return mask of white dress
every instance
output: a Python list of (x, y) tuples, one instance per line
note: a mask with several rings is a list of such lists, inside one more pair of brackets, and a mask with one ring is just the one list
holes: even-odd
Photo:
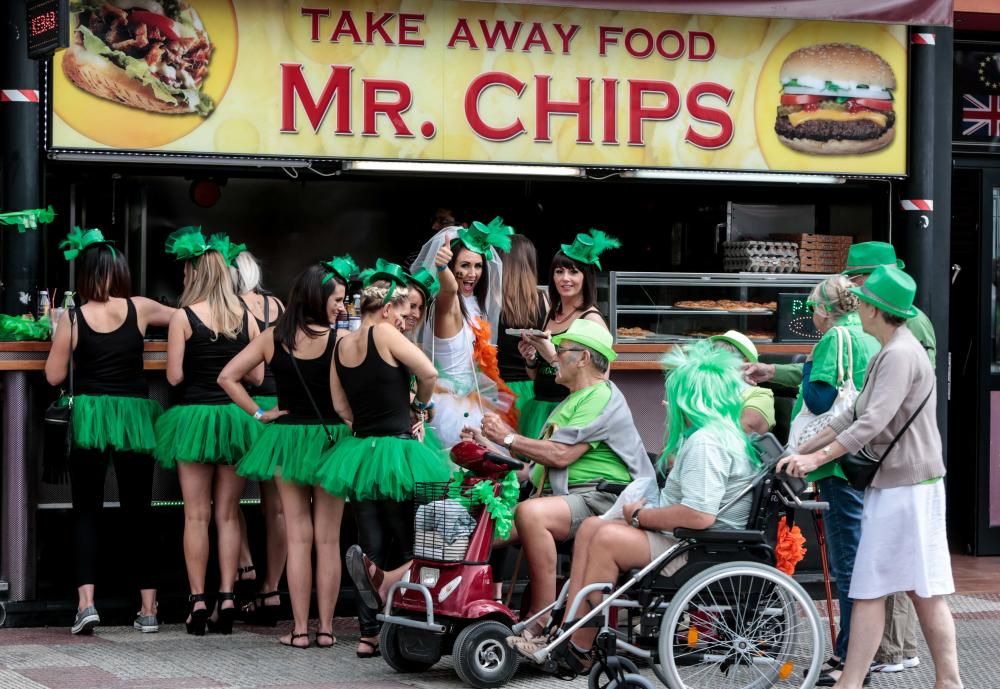
[(943, 479), (932, 483), (881, 489), (869, 488), (865, 493), (860, 542), (857, 551), (849, 595), (853, 599), (873, 599), (894, 593), (912, 591), (922, 597), (946, 595), (954, 592), (946, 528), (945, 488)]
[(460, 433), (465, 426), (480, 427), (484, 413), (480, 407), (477, 389), (477, 372), (473, 359), (473, 335), (471, 326), (466, 322), (455, 336), (448, 338), (434, 337), (434, 364), (440, 374), (434, 394), (435, 412), (429, 426), (445, 449), (449, 449), (461, 440)]

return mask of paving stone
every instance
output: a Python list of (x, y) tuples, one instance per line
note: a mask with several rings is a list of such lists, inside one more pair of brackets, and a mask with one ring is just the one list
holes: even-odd
[(13, 670), (0, 669), (0, 689), (46, 689), (46, 687)]
[[(4, 646), (2, 652), (3, 664), (7, 669), (19, 670), (25, 668), (67, 667), (74, 667), (87, 666), (86, 662), (73, 657), (54, 648), (38, 644)], [(1, 636), (6, 632), (0, 632)]]

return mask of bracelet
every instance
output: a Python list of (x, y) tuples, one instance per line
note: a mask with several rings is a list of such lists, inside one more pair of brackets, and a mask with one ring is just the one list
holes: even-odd
[(411, 402), (411, 407), (414, 411), (421, 412), (426, 412), (432, 410), (435, 406), (433, 399), (425, 403), (416, 398)]
[(266, 413), (265, 412), (262, 408), (258, 407), (258, 409), (254, 412), (253, 416), (255, 420), (260, 421), (264, 415)]
[(436, 269), (439, 274), (440, 273), (447, 269), (447, 264), (444, 265), (438, 266), (436, 266)]

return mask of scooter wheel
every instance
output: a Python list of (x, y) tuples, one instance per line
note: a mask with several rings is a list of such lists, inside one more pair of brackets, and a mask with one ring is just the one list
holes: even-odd
[(504, 685), (513, 678), (518, 668), (520, 659), (516, 651), (507, 645), (506, 638), (514, 633), (507, 625), (491, 620), (485, 620), (472, 623), (463, 629), (455, 640), (452, 653), (456, 672), (460, 679), (467, 684), (477, 689), (495, 689)]
[(416, 673), (423, 672), (431, 668), (435, 664), (411, 659), (404, 656), (400, 645), (399, 632), (400, 626), (389, 623), (383, 623), (380, 634), (380, 649), (383, 658), (392, 669), (400, 673)]

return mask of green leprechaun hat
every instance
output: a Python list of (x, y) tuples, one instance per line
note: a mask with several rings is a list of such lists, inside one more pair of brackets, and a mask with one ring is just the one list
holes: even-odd
[(907, 319), (915, 317), (918, 313), (917, 309), (912, 305), (916, 292), (916, 284), (912, 277), (901, 269), (893, 265), (879, 265), (871, 274), (864, 284), (850, 289), (860, 299), (892, 315)]
[(852, 245), (849, 249), (846, 266), (842, 274), (849, 276), (873, 273), (876, 268), (882, 265), (893, 265), (901, 269), (905, 268), (905, 262), (897, 259), (894, 247), (886, 242), (871, 241)]
[(511, 249), (511, 237), (514, 233), (514, 229), (510, 226), (504, 224), (502, 218), (498, 216), (487, 224), (476, 221), (471, 224), (469, 228), (460, 229), (457, 233), (457, 240), (469, 250), (484, 256), (489, 256), (490, 249), (494, 248), (500, 251), (507, 252)]
[(587, 233), (581, 233), (577, 235), (571, 245), (561, 244), (561, 250), (563, 254), (578, 262), (595, 266), (598, 270), (602, 270), (599, 259), (600, 255), (606, 250), (620, 247), (622, 242), (600, 230), (592, 229)]
[(440, 291), (440, 283), (436, 275), (432, 273), (425, 268), (424, 267), (412, 274), (408, 275), (408, 283), (420, 291), (421, 291), (427, 304), (431, 303), (436, 298)]
[(323, 280), (324, 283), (328, 282), (336, 276), (346, 283), (349, 283), (356, 278), (360, 272), (360, 268), (354, 259), (349, 255), (337, 256), (333, 257), (330, 261), (326, 261), (321, 264), (327, 271), (327, 275)]
[(0, 225), (16, 225), (19, 233), (24, 233), (28, 230), (36, 230), (40, 223), (50, 223), (56, 215), (51, 205), (45, 209), (29, 209), (4, 213), (0, 213)]
[(406, 286), (408, 281), (406, 272), (402, 267), (397, 264), (379, 258), (376, 262), (375, 267), (367, 269), (360, 274), (363, 285), (367, 287), (373, 283), (380, 280), (385, 280), (396, 285), (402, 286)]
[(58, 248), (63, 249), (64, 256), (67, 261), (71, 261), (77, 258), (84, 250), (93, 245), (98, 244), (106, 245), (114, 252), (113, 241), (105, 239), (100, 229), (94, 228), (84, 230), (76, 225), (70, 232), (65, 239), (60, 242)]

